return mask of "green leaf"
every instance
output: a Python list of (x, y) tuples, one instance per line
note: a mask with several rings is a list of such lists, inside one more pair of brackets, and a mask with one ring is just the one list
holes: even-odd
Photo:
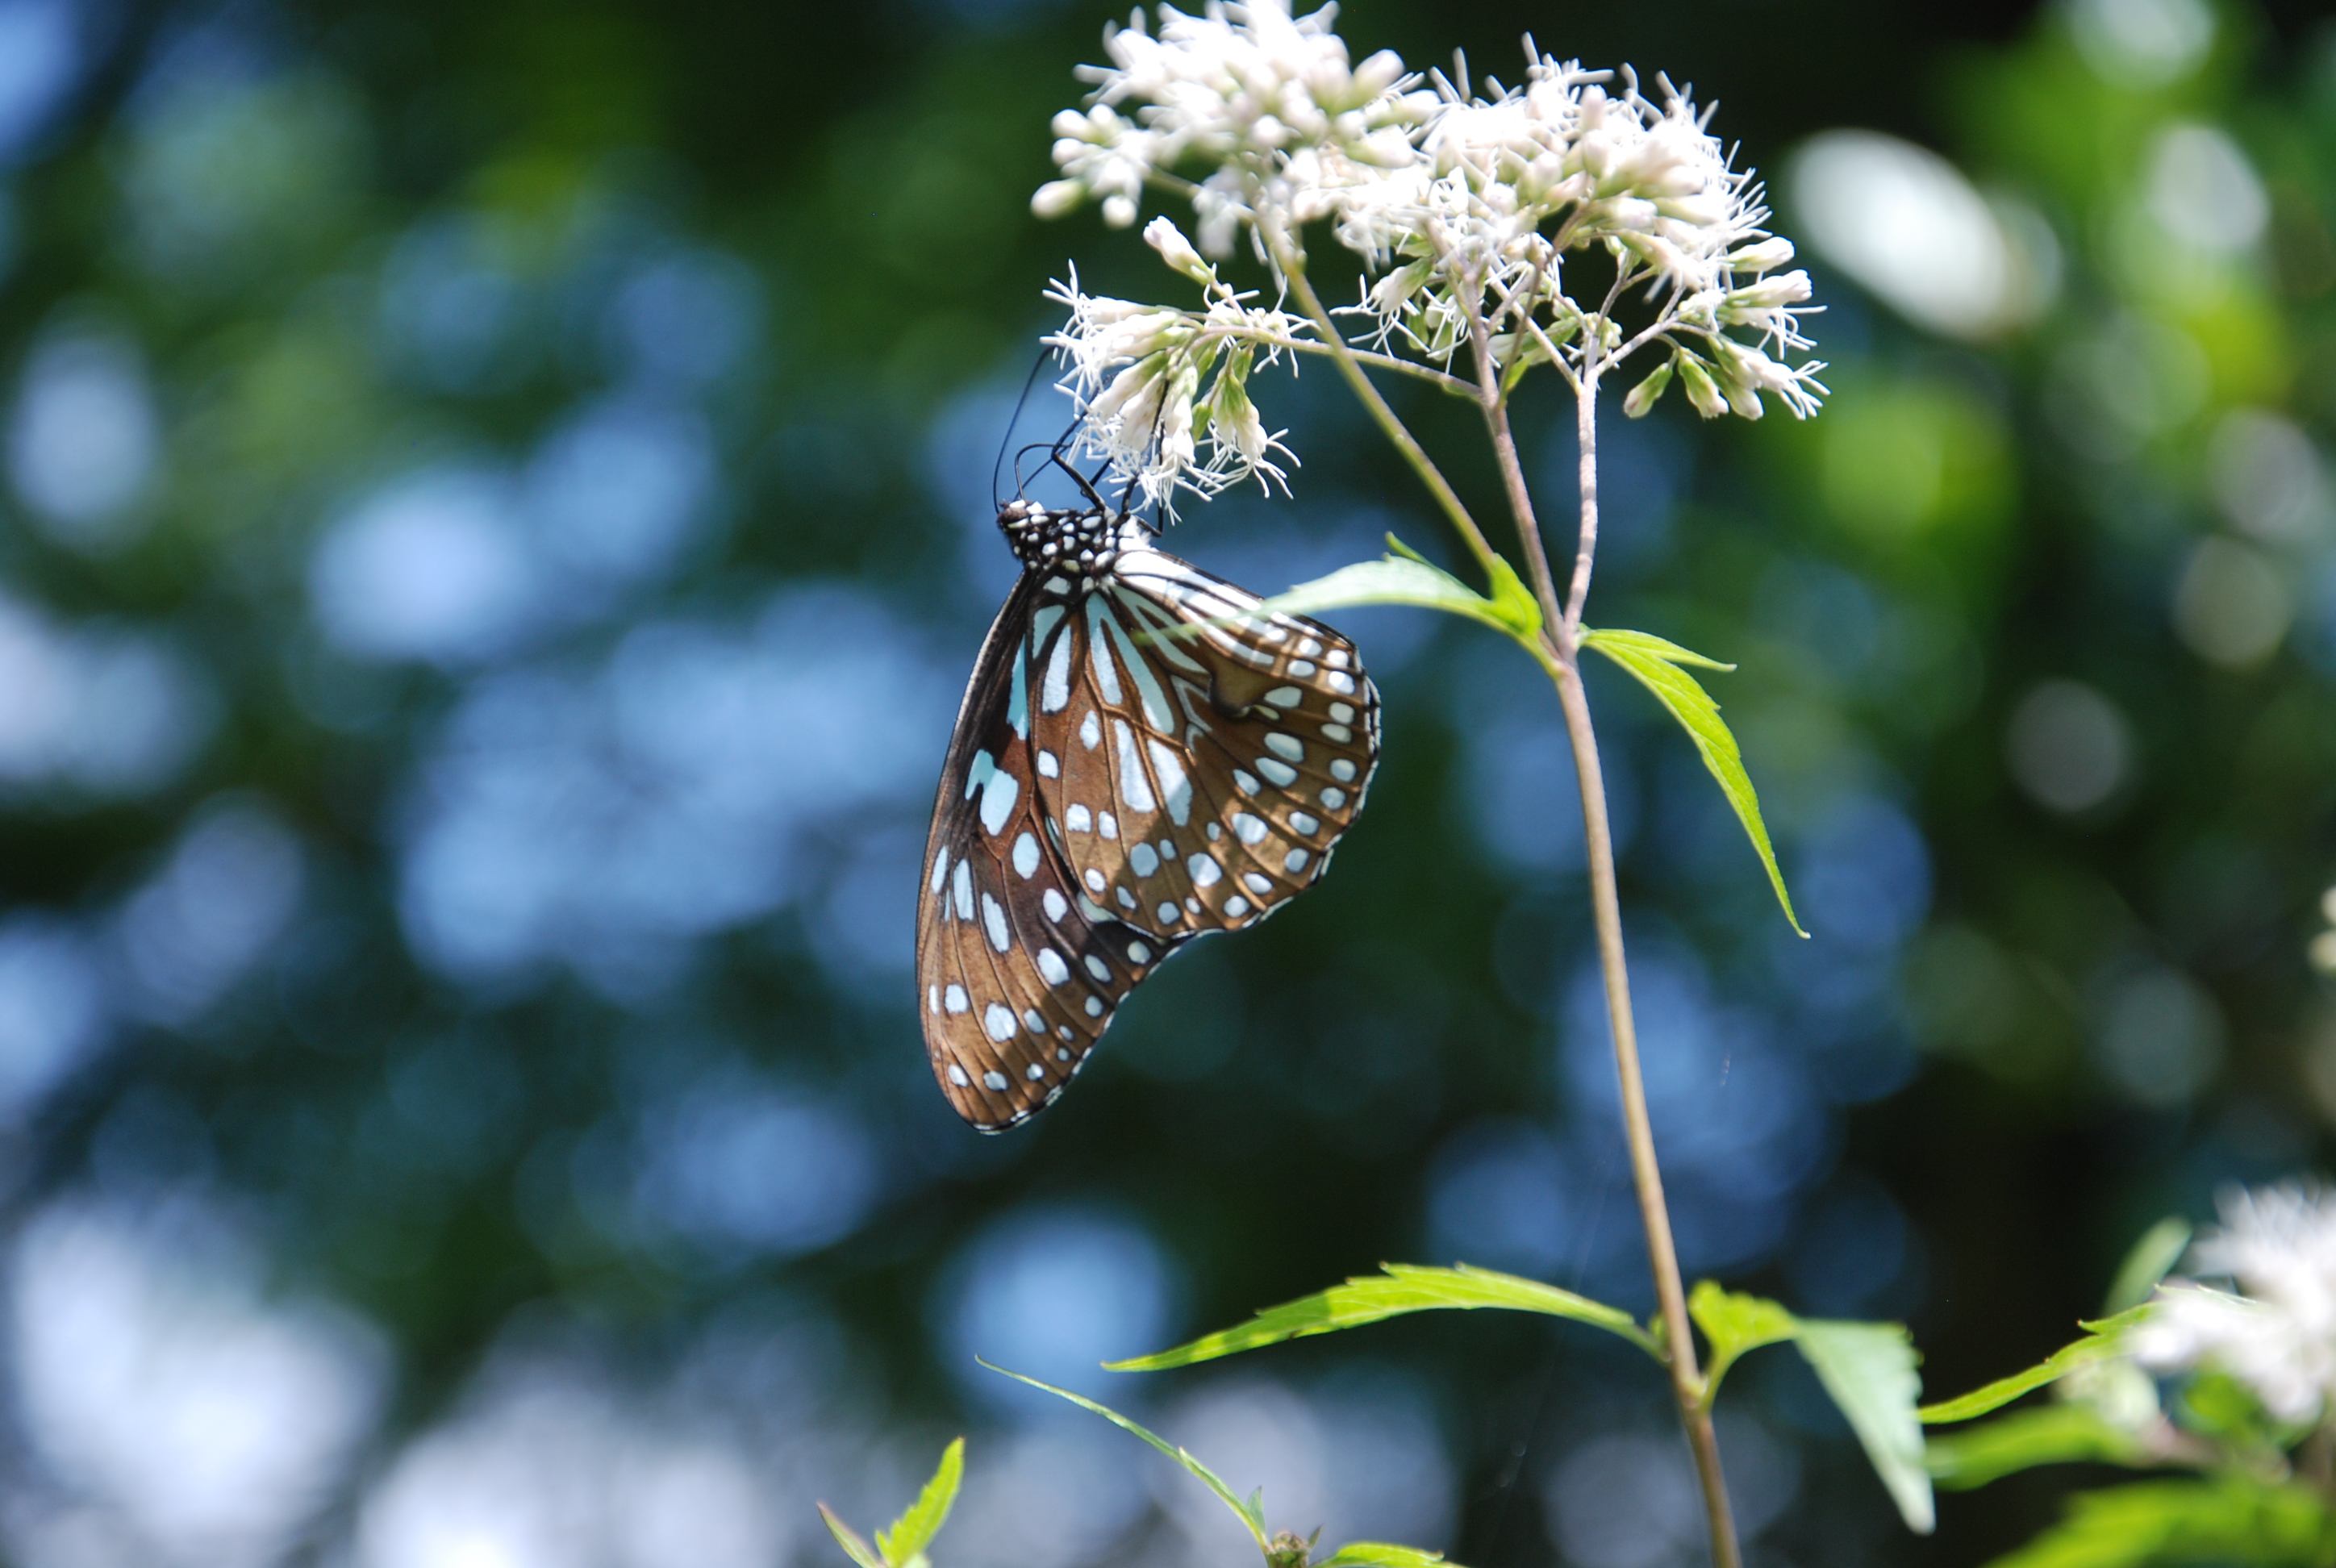
[(1446, 611), (1478, 620), (1535, 648), (1543, 621), (1538, 603), (1506, 560), (1495, 555), (1491, 563), (1493, 597), (1481, 596), (1449, 573), (1431, 564), (1389, 533), (1391, 554), (1377, 560), (1356, 563), (1266, 599), (1262, 609), (1287, 614), (1311, 614), (1363, 604), (1406, 604)]
[(1537, 1312), (1589, 1323), (1631, 1340), (1660, 1359), (1660, 1349), (1627, 1312), (1546, 1284), (1464, 1264), (1451, 1269), (1386, 1263), (1382, 1276), (1358, 1277), (1314, 1295), (1262, 1310), (1247, 1322), (1153, 1355), (1106, 1364), (1114, 1371), (1150, 1371), (1186, 1366), (1293, 1339), (1336, 1331), (1426, 1310), (1502, 1308)]
[(1706, 1372), (1706, 1405), (1715, 1399), (1720, 1382), (1734, 1360), (1750, 1350), (1795, 1338), (1800, 1325), (1792, 1313), (1773, 1300), (1724, 1290), (1715, 1281), (1699, 1281), (1690, 1294), (1689, 1305), (1691, 1315), (1711, 1346), (1711, 1362)]
[(913, 1504), (886, 1530), (878, 1532), (877, 1545), (886, 1562), (895, 1568), (906, 1568), (921, 1559), (925, 1550), (947, 1519), (962, 1479), (964, 1439), (959, 1437), (947, 1446), (936, 1471)]
[(2086, 1337), (2063, 1347), (2039, 1364), (1990, 1383), (1964, 1396), (1922, 1407), (1918, 1414), (1924, 1424), (1942, 1425), (1968, 1420), (1995, 1409), (2036, 1388), (2053, 1383), (2088, 1362), (2115, 1354), (2123, 1331), (2139, 1322), (2150, 1310), (2146, 1304), (2100, 1320), (2079, 1325), (2088, 1330)]
[(2190, 1222), (2177, 1216), (2168, 1216), (2151, 1227), (2131, 1248), (2120, 1266), (2106, 1301), (2106, 1310), (2112, 1314), (2124, 1312), (2146, 1303), (2154, 1290), (2186, 1251), (2194, 1233)]
[(2207, 1481), (2156, 1481), (2080, 1494), (2071, 1498), (2063, 1519), (2020, 1549), (1995, 1560), (1990, 1568), (2123, 1568), (2144, 1563), (2222, 1563), (2253, 1568), (2312, 1568), (2336, 1558), (2336, 1534), (2326, 1504), (2305, 1488), (2227, 1475)]
[(1314, 1563), (1313, 1568), (1428, 1568), (1446, 1563), (1442, 1553), (1398, 1544), (1367, 1541), (1346, 1544), (1330, 1557)]
[(1917, 1354), (1904, 1327), (1895, 1324), (1799, 1320), (1795, 1342), (1848, 1421), (1911, 1530), (1928, 1534), (1935, 1524), (1935, 1512), (1916, 1407), (1921, 1388)]
[(848, 1526), (822, 1503), (817, 1505), (818, 1510), (830, 1530), (847, 1554), (859, 1568), (889, 1568), (874, 1548)]
[(979, 1364), (1011, 1378), (1052, 1394), (1102, 1417), (1173, 1458), (1212, 1490), (1235, 1513), (1253, 1537), (1261, 1553), (1270, 1552), (1261, 1506), (1261, 1489), (1244, 1502), (1218, 1476), (1192, 1455), (1130, 1419), (1085, 1397), (979, 1359)]
[(1680, 667), (1689, 666), (1724, 671), (1735, 668), (1648, 634), (1619, 630), (1585, 630), (1581, 640), (1621, 666), (1657, 696), (1687, 731), (1738, 817), (1768, 874), (1783, 911), (1797, 933), (1806, 937), (1795, 914), (1754, 791), (1744, 766), (1738, 745), (1719, 715), (1718, 706), (1698, 683)]
[(2010, 1474), (2049, 1464), (2084, 1462), (2135, 1465), (2153, 1462), (2137, 1438), (2087, 1406), (2072, 1403), (2055, 1403), (2012, 1414), (1959, 1434), (1930, 1439), (1926, 1448), (1928, 1468), (1936, 1485), (1957, 1490), (1971, 1489)]

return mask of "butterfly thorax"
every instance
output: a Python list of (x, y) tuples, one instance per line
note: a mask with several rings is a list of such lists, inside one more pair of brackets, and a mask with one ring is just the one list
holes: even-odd
[(1052, 510), (1019, 498), (1001, 508), (998, 521), (1013, 551), (1025, 567), (1053, 570), (1079, 580), (1082, 589), (1111, 570), (1122, 549), (1142, 541), (1141, 526), (1096, 508)]

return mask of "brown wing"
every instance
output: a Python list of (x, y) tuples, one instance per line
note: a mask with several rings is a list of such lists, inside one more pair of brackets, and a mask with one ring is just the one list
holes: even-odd
[(1043, 633), (1063, 636), (1067, 615), (1052, 579), (1027, 572), (990, 630), (970, 682), (943, 769), (929, 842), (920, 903), (917, 966), (924, 1036), (936, 1076), (954, 1108), (980, 1131), (996, 1132), (1020, 1122), (1057, 1097), (1105, 1030), (1118, 1003), (1175, 945), (1112, 920), (1077, 893), (1036, 783), (1028, 683), (1045, 647)]
[(1113, 917), (1164, 940), (1254, 924), (1317, 879), (1359, 808), (1378, 757), (1379, 701), (1351, 642), (1306, 618), (1260, 612), (1258, 597), (1160, 550), (1124, 550), (1104, 589), (1066, 610), (1058, 637), (1033, 664), (1031, 720), (1037, 787), (1079, 889)]

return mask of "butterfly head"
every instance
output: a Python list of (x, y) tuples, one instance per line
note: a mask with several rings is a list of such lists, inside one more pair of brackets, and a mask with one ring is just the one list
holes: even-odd
[(1051, 569), (1079, 578), (1097, 578), (1111, 570), (1122, 543), (1122, 523), (1098, 508), (1051, 510), (1026, 499), (1017, 499), (1001, 508), (998, 521), (1017, 558), (1027, 568)]

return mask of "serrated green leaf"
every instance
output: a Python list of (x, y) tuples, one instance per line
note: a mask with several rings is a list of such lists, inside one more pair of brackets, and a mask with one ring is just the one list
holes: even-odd
[(1451, 1269), (1386, 1263), (1383, 1275), (1358, 1277), (1319, 1293), (1263, 1310), (1247, 1322), (1153, 1355), (1106, 1364), (1114, 1371), (1151, 1371), (1185, 1366), (1293, 1339), (1341, 1330), (1416, 1311), (1442, 1309), (1502, 1308), (1536, 1312), (1589, 1323), (1631, 1340), (1660, 1359), (1653, 1339), (1624, 1311), (1547, 1284), (1462, 1264)]
[(2142, 1446), (2133, 1435), (2084, 1405), (2057, 1402), (2012, 1414), (1961, 1433), (1929, 1440), (1925, 1460), (1936, 1485), (1967, 1491), (2010, 1474), (2049, 1464), (2088, 1462), (2132, 1465), (2149, 1462)]
[(2140, 1237), (2123, 1260), (2105, 1302), (2105, 1310), (2111, 1314), (2125, 1312), (2144, 1304), (2187, 1249), (2193, 1235), (2192, 1224), (2176, 1215), (2160, 1220)]
[(2070, 1499), (2062, 1520), (2015, 1551), (1995, 1560), (1989, 1568), (2126, 1568), (2143, 1563), (2222, 1563), (2253, 1568), (2316, 1568), (2336, 1557), (2336, 1531), (2326, 1504), (2303, 1486), (2225, 1475), (2208, 1481), (2156, 1481), (2078, 1494)]
[(1910, 1529), (1928, 1534), (1935, 1525), (1935, 1510), (1916, 1408), (1921, 1388), (1917, 1355), (1906, 1329), (1899, 1324), (1798, 1320), (1794, 1340), (1850, 1424)]
[(1681, 666), (1723, 670), (1735, 668), (1648, 634), (1616, 630), (1585, 630), (1581, 639), (1622, 667), (1659, 698), (1688, 733), (1739, 820), (1767, 871), (1784, 912), (1798, 935), (1807, 936), (1796, 918), (1738, 746), (1713, 699)]
[(1349, 1543), (1340, 1547), (1334, 1554), (1313, 1564), (1313, 1568), (1427, 1568), (1447, 1563), (1442, 1553), (1398, 1544), (1367, 1541)]
[(1924, 1407), (1919, 1412), (1922, 1422), (1932, 1425), (1952, 1424), (1982, 1416), (2039, 1388), (2053, 1383), (2091, 1360), (2115, 1353), (2122, 1332), (2142, 1320), (2150, 1309), (2145, 1304), (2100, 1320), (2079, 1324), (2088, 1330), (2085, 1337), (2066, 1346), (2035, 1366), (1997, 1380), (1957, 1398)]
[(858, 1568), (889, 1568), (874, 1548), (838, 1518), (823, 1502), (817, 1505), (820, 1514), (839, 1544)]
[(1712, 1357), (1706, 1371), (1706, 1404), (1710, 1403), (1732, 1362), (1749, 1350), (1793, 1339), (1799, 1326), (1794, 1315), (1774, 1300), (1726, 1290), (1715, 1281), (1706, 1280), (1696, 1284), (1689, 1301), (1690, 1314), (1710, 1345)]
[(1390, 555), (1378, 560), (1356, 563), (1266, 599), (1261, 608), (1274, 612), (1306, 615), (1367, 604), (1405, 604), (1442, 610), (1478, 620), (1534, 647), (1543, 624), (1540, 606), (1506, 560), (1496, 556), (1491, 561), (1492, 597), (1481, 596), (1455, 577), (1428, 562), (1389, 533)]
[(887, 1529), (878, 1533), (876, 1544), (885, 1561), (895, 1568), (905, 1568), (922, 1554), (948, 1517), (962, 1479), (964, 1439), (959, 1437), (947, 1446), (936, 1471), (913, 1504)]
[(1245, 1503), (1219, 1477), (1193, 1456), (1129, 1418), (1091, 1399), (1031, 1378), (977, 1359), (981, 1366), (1020, 1382), (1049, 1393), (1098, 1415), (1144, 1441), (1184, 1467), (1226, 1504), (1251, 1533), (1262, 1554), (1270, 1550), (1260, 1504), (1261, 1489)]

